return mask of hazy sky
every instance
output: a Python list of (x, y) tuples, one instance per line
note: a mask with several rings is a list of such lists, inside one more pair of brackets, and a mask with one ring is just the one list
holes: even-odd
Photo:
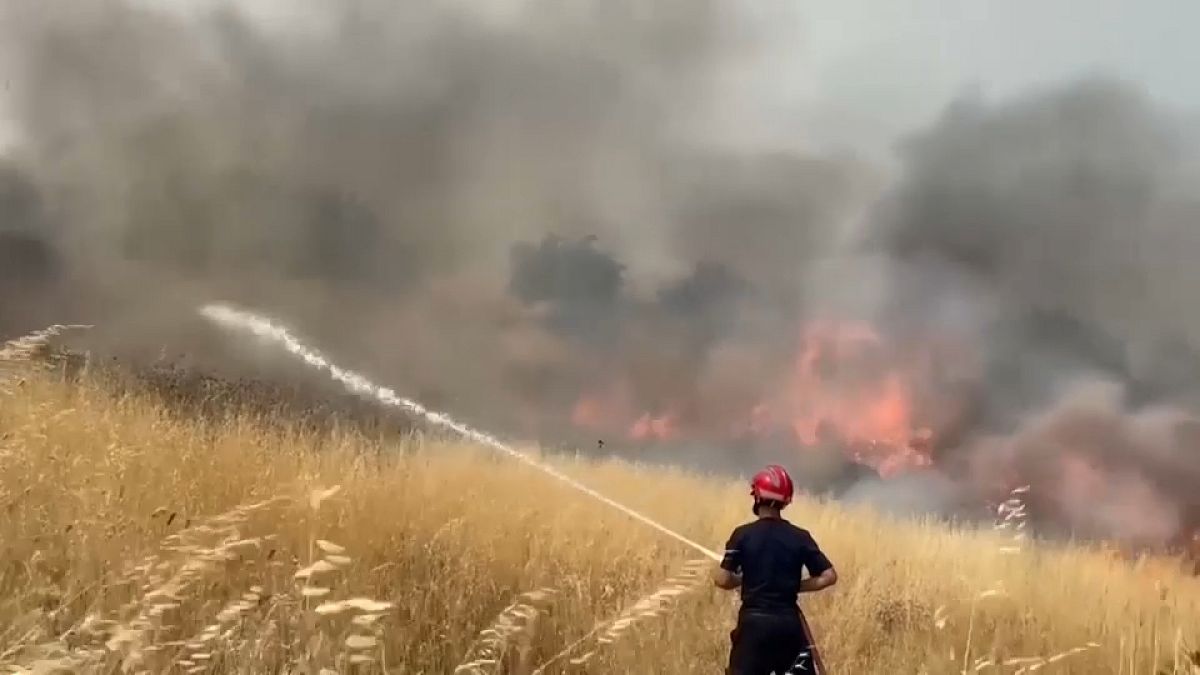
[[(1190, 0), (990, 0), (729, 0), (728, 8), (740, 7), (759, 20), (755, 28), (769, 36), (753, 43), (763, 51), (728, 74), (717, 122), (721, 134), (773, 144), (784, 142), (851, 147), (883, 154), (896, 136), (928, 122), (952, 96), (973, 86), (986, 96), (1001, 96), (1089, 72), (1106, 72), (1139, 82), (1164, 103), (1189, 111), (1200, 110), (1200, 80), (1193, 75), (1200, 56), (1193, 30), (1200, 24), (1200, 3)], [(316, 4), (310, 0), (247, 0), (240, 4), (279, 26), (320, 16), (299, 8)], [(520, 4), (522, 0), (476, 0), (473, 4), (501, 17), (506, 2)], [(218, 0), (181, 0), (177, 7), (206, 6)], [(0, 118), (0, 145), (11, 132)]]
[(851, 143), (877, 150), (897, 135), (924, 123), (940, 111), (950, 97), (973, 86), (989, 97), (1008, 95), (1089, 72), (1103, 72), (1142, 83), (1153, 96), (1174, 107), (1200, 110), (1200, 82), (1194, 74), (1200, 59), (1194, 28), (1200, 24), (1200, 3), (1187, 0), (957, 0), (847, 0), (808, 2), (773, 0), (746, 1), (778, 35), (771, 59), (747, 73), (757, 87), (779, 93), (779, 104), (771, 110), (777, 132), (798, 121), (808, 143)]

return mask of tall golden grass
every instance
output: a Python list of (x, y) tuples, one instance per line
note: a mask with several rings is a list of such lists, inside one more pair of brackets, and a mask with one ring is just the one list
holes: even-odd
[[(0, 664), (12, 671), (115, 672), (231, 672), (548, 673), (721, 674), (737, 598), (699, 582), (691, 551), (532, 471), (473, 447), (411, 435), (381, 447), (349, 429), (320, 437), (246, 416), (198, 424), (144, 396), (115, 396), (94, 376), (68, 383), (43, 370), (0, 370)], [(840, 585), (803, 601), (834, 674), (1001, 672), (1200, 674), (1200, 583), (1168, 559), (1126, 563), (1089, 548), (1011, 547), (1012, 531), (953, 529), (930, 522), (896, 522), (872, 513), (802, 499), (788, 517), (810, 529), (840, 569)], [(612, 462), (554, 459), (559, 469), (715, 548), (749, 515), (745, 488), (728, 480)]]

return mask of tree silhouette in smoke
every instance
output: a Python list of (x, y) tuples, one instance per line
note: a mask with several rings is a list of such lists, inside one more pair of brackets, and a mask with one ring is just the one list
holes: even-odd
[(604, 342), (617, 336), (617, 324), (621, 307), (625, 267), (611, 255), (595, 248), (596, 237), (589, 237), (578, 240), (565, 240), (555, 235), (548, 235), (538, 244), (521, 243), (514, 246), (511, 257), (512, 267), (509, 288), (511, 293), (525, 303), (547, 306), (546, 324), (560, 334), (592, 342)]
[[(346, 192), (332, 189), (319, 189), (305, 196), (308, 209), (299, 234), (304, 243), (296, 247), (291, 268), (298, 276), (332, 280), (383, 283), (387, 278), (380, 273), (383, 262), (379, 255), (384, 239), (384, 229), (378, 217), (369, 207)], [(406, 255), (399, 260), (393, 259), (388, 267), (403, 271), (412, 269)]]

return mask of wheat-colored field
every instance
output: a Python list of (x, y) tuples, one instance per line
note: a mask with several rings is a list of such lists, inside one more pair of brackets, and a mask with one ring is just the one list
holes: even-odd
[[(413, 436), (380, 444), (349, 431), (317, 438), (247, 417), (200, 424), (140, 396), (117, 397), (93, 377), (70, 385), (52, 374), (19, 367), (0, 378), (0, 665), (79, 672), (249, 672), (533, 673), (721, 674), (737, 599), (710, 586), (707, 563), (677, 543), (531, 470), (477, 448)], [(1010, 531), (955, 531), (933, 523), (903, 522), (803, 500), (786, 515), (811, 530), (841, 571), (840, 585), (804, 600), (833, 674), (998, 672), (1119, 673), (1199, 673), (1200, 583), (1166, 560), (1130, 564), (1092, 550), (1025, 547), (1013, 552)], [(557, 459), (558, 468), (717, 550), (732, 527), (750, 517), (745, 487), (732, 481), (620, 464)]]

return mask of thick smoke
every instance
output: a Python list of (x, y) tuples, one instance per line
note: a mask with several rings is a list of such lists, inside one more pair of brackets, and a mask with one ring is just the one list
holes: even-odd
[[(61, 310), (98, 325), (96, 347), (125, 352), (208, 354), (215, 349), (186, 314), (196, 302), (218, 297), (269, 307), (329, 346), (362, 359), (361, 365), (437, 399), (502, 419), (511, 408), (544, 406), (561, 388), (538, 374), (582, 364), (557, 380), (588, 379), (593, 346), (630, 347), (622, 335), (640, 303), (728, 246), (728, 230), (700, 223), (689, 202), (706, 193), (751, 232), (741, 242), (774, 253), (772, 278), (787, 279), (796, 261), (774, 242), (800, 204), (807, 215), (794, 231), (820, 232), (853, 181), (855, 168), (817, 158), (785, 160), (706, 149), (687, 130), (702, 127), (718, 96), (719, 70), (749, 56), (738, 17), (705, 2), (658, 2), (650, 13), (632, 2), (525, 3), (487, 14), (460, 3), (355, 2), (305, 4), (320, 18), (293, 28), (277, 28), (219, 3), (215, 11), (183, 14), (121, 1), (69, 10), (27, 0), (6, 5), (4, 46), (10, 108), (19, 131), (14, 157), (64, 224), (56, 246), (93, 297)], [(519, 245), (538, 246), (548, 234), (570, 243), (594, 235), (621, 261), (622, 279), (567, 256), (562, 269), (542, 269)], [(789, 162), (798, 166), (769, 185), (761, 180)], [(521, 380), (521, 406), (507, 397), (514, 379)], [(725, 165), (746, 176), (739, 185), (728, 184)], [(549, 304), (550, 318), (528, 317)]]
[[(1189, 297), (1200, 286), (1196, 135), (1130, 84), (1091, 79), (997, 103), (965, 98), (904, 145), (900, 173), (879, 193), (879, 171), (846, 157), (749, 149), (720, 136), (725, 77), (758, 54), (748, 14), (705, 0), (490, 3), (309, 2), (308, 19), (281, 24), (251, 17), (232, 3), (186, 12), (118, 0), (81, 7), (15, 0), (0, 10), (0, 56), (16, 138), (0, 172), (0, 329), (9, 334), (54, 321), (96, 323), (87, 348), (138, 359), (183, 359), (184, 365), (290, 377), (285, 361), (211, 333), (192, 316), (195, 305), (219, 298), (266, 308), (346, 364), (483, 425), (544, 441), (633, 446), (647, 456), (743, 471), (769, 459), (799, 466), (805, 487), (829, 486), (907, 510), (921, 506), (955, 511), (1023, 483), (1035, 484), (1034, 509), (1069, 532), (1162, 542), (1200, 521), (1194, 491), (1200, 459), (1192, 417), (1200, 403), (1200, 318)], [(777, 417), (782, 405), (853, 417), (822, 396), (861, 398), (875, 386), (896, 398), (861, 415), (893, 432), (931, 430), (932, 474), (876, 485), (851, 463), (836, 418), (802, 430)], [(812, 333), (835, 336), (821, 351), (801, 343)]]
[(523, 243), (515, 246), (512, 253), (512, 270), (509, 292), (525, 304), (544, 307), (546, 327), (558, 334), (602, 345), (614, 339), (625, 308), (625, 267), (611, 255), (596, 249), (593, 238), (577, 241), (566, 241), (554, 236), (549, 236), (536, 245)]
[(1195, 488), (1200, 480), (1199, 434), (1200, 418), (1171, 407), (1137, 409), (1128, 407), (1120, 384), (1097, 379), (1077, 382), (1052, 408), (1030, 415), (1013, 435), (981, 436), (960, 453), (969, 464), (970, 476), (996, 491), (1006, 482), (1025, 476), (1032, 489), (1028, 500), (1031, 511), (1049, 522), (1041, 524), (1064, 534), (1087, 538), (1108, 537), (1136, 545), (1155, 545), (1167, 541), (1182, 543), (1200, 521), (1200, 498)]
[(948, 110), (940, 122), (908, 144), (906, 171), (893, 195), (880, 203), (869, 247), (887, 252), (895, 269), (881, 319), (897, 331), (926, 338), (942, 333), (969, 342), (980, 356), (971, 435), (941, 449), (945, 468), (963, 470), (971, 480), (1001, 480), (991, 487), (997, 495), (1022, 480), (1037, 484), (1033, 505), (1077, 534), (1163, 541), (1199, 524), (1200, 444), (1188, 433), (1200, 389), (1200, 316), (1187, 297), (1200, 281), (1191, 262), (1200, 252), (1195, 222), (1200, 202), (1186, 186), (1194, 183), (1195, 147), (1187, 145), (1187, 130), (1165, 115), (1134, 87), (1111, 81), (1089, 80), (998, 105), (966, 100)]
[(55, 232), (35, 184), (16, 167), (0, 164), (0, 271), (0, 334), (21, 334), (37, 329), (39, 324), (52, 323), (54, 309), (47, 307), (48, 299), (53, 297), (62, 275), (62, 263), (53, 239)]

